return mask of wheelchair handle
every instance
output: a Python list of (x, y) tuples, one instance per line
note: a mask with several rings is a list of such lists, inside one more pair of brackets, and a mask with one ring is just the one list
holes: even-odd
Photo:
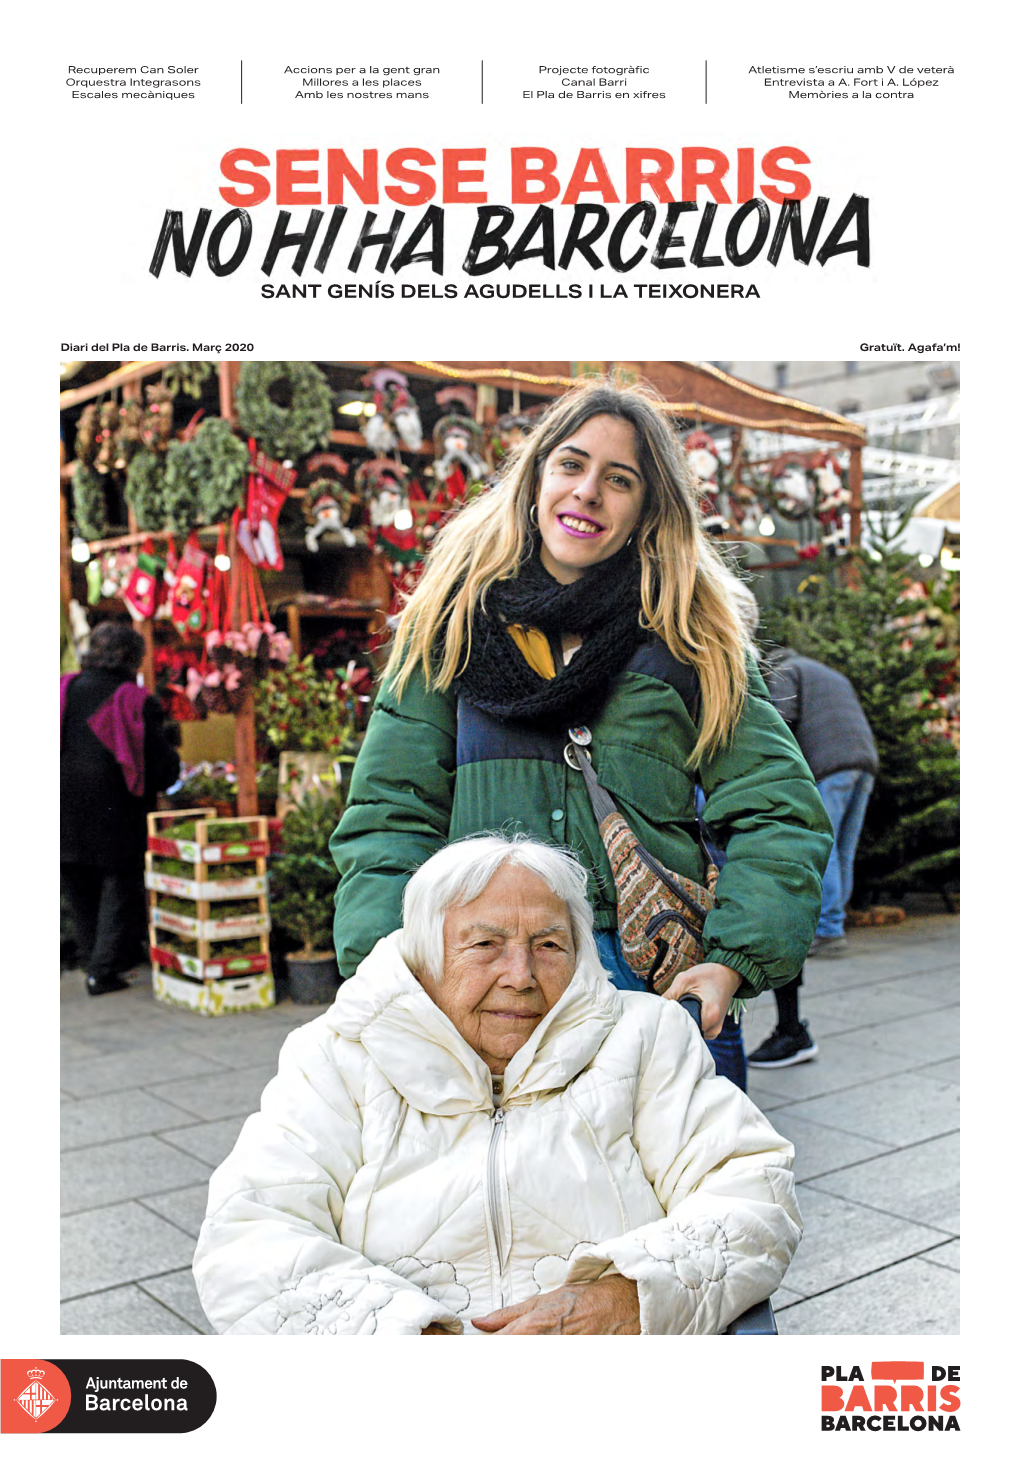
[(694, 995), (688, 994), (681, 997), (678, 1001), (683, 1008), (690, 1014), (700, 1033), (702, 1028), (701, 1015), (702, 1005), (700, 999)]

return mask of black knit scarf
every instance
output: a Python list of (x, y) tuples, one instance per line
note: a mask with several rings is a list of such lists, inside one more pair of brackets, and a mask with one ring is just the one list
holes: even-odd
[[(516, 579), (495, 583), (487, 592), (487, 611), (477, 607), (473, 617), (471, 655), (466, 669), (456, 683), (459, 694), (486, 713), (500, 719), (538, 722), (544, 724), (581, 724), (603, 705), (610, 684), (648, 635), (640, 626), (640, 559), (632, 546), (624, 549), (596, 566), (574, 583), (562, 586), (545, 570), (536, 554), (525, 563)], [(582, 635), (582, 645), (559, 675), (548, 681), (532, 669), (507, 631), (509, 624), (538, 629), (548, 637), (574, 633)]]

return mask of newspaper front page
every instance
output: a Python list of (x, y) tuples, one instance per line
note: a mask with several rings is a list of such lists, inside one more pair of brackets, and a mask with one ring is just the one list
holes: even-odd
[[(172, 369), (215, 375), (220, 412), (236, 421), (238, 385), (255, 365), (316, 363), (335, 401), (329, 452), (349, 483), (367, 452), (401, 472), (393, 488), (362, 487), (363, 506), (390, 492), (390, 545), (363, 519), (400, 585), (411, 559), (403, 513), (436, 498), (439, 439), (421, 453), (394, 416), (394, 394), (409, 390), (431, 435), (440, 413), (503, 437), (585, 375), (651, 382), (671, 406), (703, 477), (703, 510), (769, 604), (794, 595), (848, 543), (871, 545), (875, 511), (919, 503), (906, 537), (929, 576), (959, 574), (959, 407), (961, 362), (982, 389), (980, 442), (1007, 441), (992, 423), (991, 339), (1006, 303), (980, 314), (971, 295), (993, 241), (977, 200), (985, 146), (973, 122), (999, 89), (949, 6), (687, 10), (659, 4), (571, 9), (533, 4), (434, 11), (397, 2), (383, 11), (253, 4), (238, 12), (191, 4), (105, 16), (63, 4), (36, 32), (30, 99), (46, 145), (25, 165), (22, 208), (46, 224), (10, 292), (19, 362), (33, 368), (16, 395), (40, 449), (52, 433), (53, 369), (61, 371), (62, 438), (73, 437), (86, 387), (105, 375), (108, 407)], [(1003, 1422), (997, 1340), (1015, 1300), (992, 1228), (1009, 1225), (1008, 1160), (994, 1155), (1005, 1113), (976, 1039), (962, 1055), (970, 1118), (963, 1183), (970, 1238), (958, 1306), (959, 1222), (917, 1217), (860, 1178), (806, 1186), (804, 1252), (831, 1250), (776, 1306), (780, 1344), (648, 1345), (617, 1360), (603, 1348), (495, 1356), (449, 1344), (425, 1360), (408, 1347), (212, 1342), (196, 1298), (190, 1325), (177, 1286), (142, 1276), (149, 1317), (62, 1318), (62, 1305), (95, 1295), (61, 1243), (57, 1152), (59, 1015), (42, 900), (31, 936), (48, 944), (40, 962), (16, 946), (10, 988), (8, 1294), (4, 1370), (5, 1452), (50, 1476), (55, 1446), (26, 1438), (64, 1391), (88, 1384), (97, 1401), (72, 1442), (76, 1462), (105, 1430), (104, 1465), (170, 1478), (186, 1468), (412, 1470), (429, 1478), (503, 1465), (541, 1475), (734, 1466), (776, 1476), (806, 1465), (838, 1477), (918, 1467), (936, 1478), (983, 1459)], [(889, 1066), (881, 1083), (842, 1065), (817, 1113), (758, 1083), (762, 1109), (782, 1108), (839, 1171), (955, 1136), (952, 1040), (925, 1097), (905, 1098), (897, 1068), (917, 1086), (909, 987), (896, 1013), (880, 1003), (854, 1043)], [(110, 1127), (111, 1220), (142, 1208), (193, 1241), (195, 1212), (134, 1187)], [(973, 940), (964, 961), (983, 1036), (1009, 1032), (990, 942)], [(83, 528), (65, 476), (63, 606), (82, 584), (66, 555), (104, 560), (117, 544)], [(264, 532), (302, 542), (319, 518), (326, 552), (347, 540), (335, 498)], [(144, 1396), (138, 1435), (120, 1433), (102, 1394)], [(55, 815), (54, 788), (40, 781), (16, 826), (30, 833)], [(179, 1012), (181, 1081), (202, 1049), (200, 1017)], [(72, 1039), (66, 1054), (116, 1053), (116, 1025)], [(192, 1431), (153, 1395), (192, 1398), (208, 1417)], [(918, 1296), (901, 1331), (882, 1319), (883, 1301), (900, 1313), (905, 1282)], [(368, 420), (386, 407), (392, 441), (365, 445)], [(10, 776), (23, 769), (34, 721), (18, 725)], [(129, 1259), (97, 1289), (138, 1289)], [(56, 885), (47, 844), (36, 856), (46, 897)], [(937, 1010), (957, 1001), (942, 957), (930, 969), (946, 983)], [(22, 617), (37, 594), (28, 576), (14, 580)], [(222, 1120), (225, 1155), (236, 1131), (228, 1095)], [(299, 612), (289, 632), (305, 643), (314, 618)], [(399, 601), (367, 591), (368, 606), (395, 614)], [(836, 477), (827, 519), (819, 502), (826, 472)], [(79, 1179), (64, 1221), (89, 1204)], [(983, 554), (983, 588), (1004, 584)], [(868, 1255), (841, 1263), (843, 1243)], [(890, 1119), (869, 1117), (885, 1096)]]

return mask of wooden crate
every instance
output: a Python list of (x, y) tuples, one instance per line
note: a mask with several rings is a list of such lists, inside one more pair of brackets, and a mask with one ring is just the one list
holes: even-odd
[(270, 972), (253, 976), (204, 981), (179, 977), (153, 965), (153, 986), (155, 996), (158, 1000), (189, 1009), (208, 1017), (272, 1007), (275, 1001), (274, 985)]
[[(149, 814), (145, 878), (149, 902), (149, 935), (155, 997), (209, 1015), (272, 1006), (275, 995), (270, 963), (267, 859), (269, 852), (268, 820), (260, 815), (231, 820), (231, 838), (210, 840), (209, 833), (220, 821), (212, 808)], [(262, 897), (257, 914), (239, 913), (221, 921), (211, 917), (212, 903)], [(190, 819), (195, 821), (196, 840), (175, 840), (166, 836), (171, 825)], [(196, 912), (194, 917), (160, 904), (160, 896), (195, 901)], [(230, 953), (229, 940), (258, 937), (258, 952)], [(233, 864), (244, 872), (235, 879), (210, 878), (210, 871), (220, 864)], [(172, 859), (189, 866), (188, 876), (169, 875), (160, 865)], [(190, 939), (193, 951), (160, 939), (162, 932)]]

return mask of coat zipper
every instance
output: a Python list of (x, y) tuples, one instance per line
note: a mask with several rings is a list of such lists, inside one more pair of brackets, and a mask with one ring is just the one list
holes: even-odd
[(494, 1110), (493, 1123), (487, 1158), (487, 1192), (488, 1208), (494, 1236), (501, 1297), (502, 1301), (502, 1275), (504, 1263), (503, 1242), (501, 1238), (501, 1219), (496, 1191), (496, 1184), (498, 1164), (498, 1153), (505, 1116), (504, 1108), (500, 1107)]

